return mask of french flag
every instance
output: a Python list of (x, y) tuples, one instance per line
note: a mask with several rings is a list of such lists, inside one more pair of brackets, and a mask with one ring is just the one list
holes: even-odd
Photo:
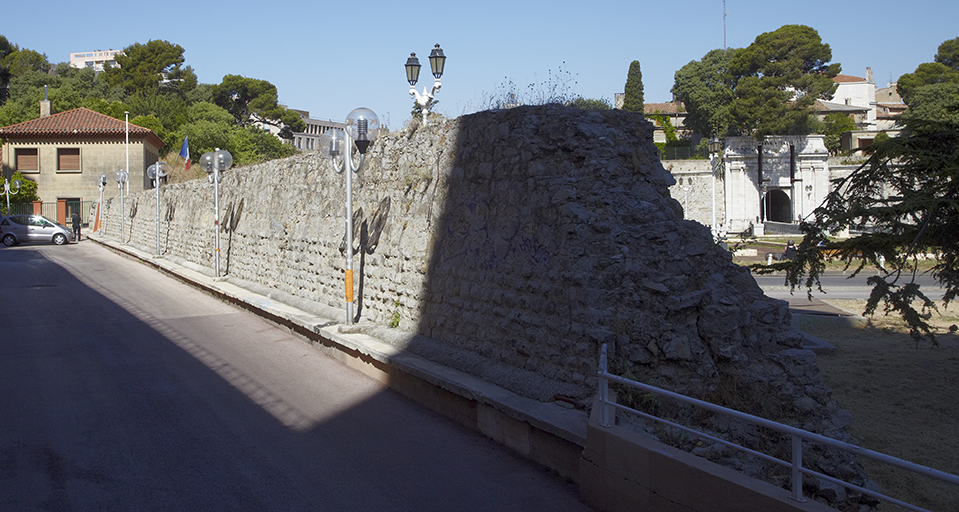
[(179, 153), (179, 156), (185, 160), (186, 164), (186, 170), (190, 169), (189, 149), (188, 142), (188, 136), (186, 136), (184, 140), (183, 144)]

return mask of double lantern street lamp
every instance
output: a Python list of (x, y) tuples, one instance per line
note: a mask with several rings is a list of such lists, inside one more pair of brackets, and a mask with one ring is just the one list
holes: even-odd
[(214, 263), (215, 279), (220, 279), (220, 274), (219, 259), (220, 255), (219, 238), (220, 227), (219, 224), (219, 197), (218, 186), (222, 178), (220, 173), (229, 169), (233, 163), (233, 156), (226, 150), (216, 148), (214, 152), (208, 152), (202, 155), (200, 159), (200, 165), (208, 174), (208, 180), (214, 184), (214, 231), (215, 235), (214, 240)]
[[(365, 162), (365, 155), (379, 133), (379, 119), (373, 111), (367, 108), (357, 108), (348, 115), (345, 124), (345, 129), (331, 129), (323, 133), (319, 140), (319, 148), (322, 154), (332, 160), (336, 172), (345, 174), (346, 208), (346, 255), (345, 278), (346, 310), (346, 324), (353, 324), (353, 223), (352, 200), (352, 174), (358, 172)], [(354, 145), (359, 154), (359, 160), (354, 162), (352, 153)]]
[(12, 181), (13, 187), (11, 187), (11, 183), (8, 179), (4, 181), (4, 192), (6, 196), (7, 213), (9, 216), (12, 212), (10, 210), (10, 197), (11, 193), (15, 195), (19, 193), (21, 188), (22, 182), (18, 179)]
[(410, 95), (422, 109), (423, 122), (426, 123), (426, 118), (434, 96), (439, 90), (441, 86), (440, 79), (444, 71), (446, 57), (441, 49), (439, 44), (436, 44), (429, 57), (431, 70), (435, 79), (434, 83), (431, 89), (424, 88), (422, 96), (416, 91), (415, 86), (418, 80), (421, 66), (415, 53), (411, 53), (411, 55), (405, 64), (407, 79), (410, 85)]

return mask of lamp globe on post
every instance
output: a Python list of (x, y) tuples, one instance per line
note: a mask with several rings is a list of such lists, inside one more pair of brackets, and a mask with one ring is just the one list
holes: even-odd
[(10, 210), (10, 197), (11, 193), (14, 195), (19, 194), (22, 184), (21, 180), (17, 179), (12, 181), (13, 187), (11, 187), (11, 183), (8, 179), (4, 181), (4, 190), (6, 197), (7, 209), (7, 213), (9, 216), (12, 212)]
[[(369, 147), (377, 137), (379, 130), (379, 121), (377, 115), (371, 110), (367, 108), (357, 108), (350, 112), (346, 120), (346, 131), (356, 146), (361, 155), (365, 155)], [(358, 166), (354, 171), (358, 171)]]
[[(352, 200), (352, 174), (359, 171), (365, 162), (365, 155), (378, 135), (380, 126), (377, 115), (369, 108), (356, 108), (348, 115), (345, 124), (345, 130), (335, 129), (326, 131), (319, 139), (319, 148), (322, 154), (332, 160), (336, 172), (345, 174), (346, 245), (345, 249), (346, 263), (345, 268), (346, 324), (354, 323), (353, 307), (353, 223)], [(353, 145), (360, 155), (358, 162), (353, 161)], [(416, 83), (411, 74), (411, 82)]]
[(203, 154), (200, 159), (200, 166), (208, 173), (210, 182), (214, 184), (214, 271), (215, 275), (214, 279), (220, 279), (220, 271), (219, 258), (220, 254), (219, 239), (219, 198), (218, 185), (222, 181), (221, 172), (228, 170), (233, 165), (233, 156), (226, 150), (216, 148), (214, 152), (208, 152)]
[(114, 176), (119, 188), (121, 207), (121, 216), (120, 220), (121, 232), (120, 242), (123, 243), (124, 238), (124, 218), (125, 214), (124, 201), (124, 185), (127, 181), (128, 177), (127, 171), (121, 169), (116, 172)]
[(158, 161), (147, 168), (147, 173), (153, 182), (155, 189), (155, 196), (156, 206), (155, 213), (156, 235), (156, 248), (155, 257), (160, 257), (160, 209), (159, 205), (160, 201), (160, 187), (161, 179), (167, 175), (169, 171), (169, 167), (164, 161)]

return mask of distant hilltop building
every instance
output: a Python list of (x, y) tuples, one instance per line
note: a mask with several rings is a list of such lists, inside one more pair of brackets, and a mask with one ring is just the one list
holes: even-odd
[(93, 68), (97, 74), (105, 70), (107, 65), (111, 67), (117, 66), (115, 55), (119, 54), (123, 54), (122, 50), (111, 50), (73, 53), (70, 54), (70, 66), (76, 68), (81, 68), (88, 67)]

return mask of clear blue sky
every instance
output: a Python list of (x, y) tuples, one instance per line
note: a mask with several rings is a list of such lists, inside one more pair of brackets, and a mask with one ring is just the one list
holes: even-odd
[[(219, 83), (227, 73), (271, 81), (278, 88), (281, 104), (309, 111), (314, 118), (342, 121), (352, 108), (363, 106), (373, 109), (395, 131), (408, 120), (411, 104), (403, 66), (410, 52), (416, 52), (424, 67), (417, 90), (432, 83), (427, 57), (435, 42), (440, 43), (448, 59), (436, 110), (450, 117), (480, 110), (501, 85), (511, 80), (522, 90), (568, 71), (575, 83), (571, 92), (589, 98), (609, 98), (623, 90), (630, 61), (641, 61), (646, 102), (668, 102), (675, 71), (713, 49), (724, 47), (723, 0), (697, 0), (654, 2), (599, 0), (590, 2), (565, 0), (456, 2), (342, 1), (214, 2), (173, 0), (165, 2), (130, 3), (107, 0), (94, 4), (51, 0), (40, 2), (8, 2), (3, 11), (4, 23), (0, 33), (13, 43), (45, 54), (52, 63), (68, 61), (71, 52), (117, 49), (159, 38), (184, 47), (186, 64), (192, 66), (202, 83)], [(872, 68), (877, 85), (882, 86), (932, 59), (940, 43), (959, 36), (959, 4), (954, 0), (878, 0), (871, 2), (810, 0), (795, 2), (727, 0), (725, 30), (727, 47), (746, 47), (760, 34), (791, 23), (815, 27), (845, 74), (864, 77), (867, 66)]]

